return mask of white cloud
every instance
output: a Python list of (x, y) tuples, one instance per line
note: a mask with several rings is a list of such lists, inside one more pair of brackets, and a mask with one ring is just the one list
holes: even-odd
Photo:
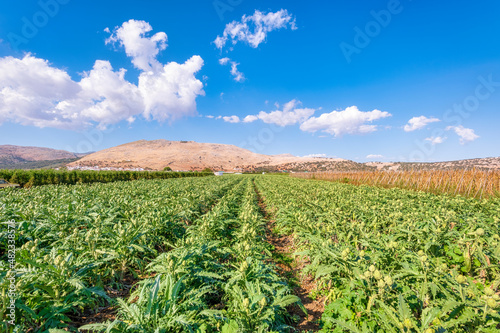
[(230, 39), (234, 46), (239, 41), (245, 42), (255, 49), (265, 40), (269, 32), (290, 26), (292, 30), (296, 30), (295, 19), (284, 8), (274, 13), (272, 12), (265, 14), (257, 10), (250, 16), (244, 15), (240, 21), (233, 21), (227, 24), (223, 32), (222, 36), (217, 36), (214, 42), (217, 48), (222, 49)]
[(211, 119), (216, 118), (212, 115), (207, 115), (206, 118), (210, 118)]
[(367, 112), (359, 111), (356, 106), (352, 106), (340, 111), (333, 111), (329, 113), (324, 113), (317, 117), (312, 117), (301, 124), (300, 129), (304, 131), (313, 132), (320, 130), (333, 135), (336, 137), (340, 137), (345, 134), (363, 134), (372, 132), (377, 130), (377, 125), (369, 125), (366, 123), (391, 116), (391, 114), (387, 112), (378, 110), (369, 111)]
[(440, 120), (434, 117), (428, 118), (424, 116), (419, 116), (421, 117), (415, 117), (411, 118), (408, 122), (409, 123), (404, 126), (404, 131), (408, 132), (416, 130), (423, 128), (428, 124), (434, 122), (439, 122)]
[(370, 154), (365, 157), (368, 159), (379, 159), (383, 158), (383, 155), (377, 154)]
[(203, 83), (194, 76), (200, 70), (203, 65), (203, 61), (200, 56), (194, 55), (183, 64), (172, 62), (165, 64), (162, 70), (156, 73), (150, 72), (142, 72), (139, 78), (139, 88), (144, 99), (145, 110), (144, 115), (148, 120), (151, 115), (156, 120), (162, 121), (167, 119), (174, 120), (184, 116), (192, 115), (196, 114), (196, 99), (198, 95), (204, 95), (203, 87)]
[(448, 137), (442, 137), (438, 136), (436, 137), (431, 137), (425, 138), (425, 141), (430, 141), (432, 145), (440, 144), (444, 142), (447, 138)]
[(327, 156), (327, 154), (310, 154), (308, 155), (302, 156), (308, 158), (310, 157), (315, 158), (326, 158)]
[(448, 130), (453, 130), (460, 138), (460, 143), (463, 144), (476, 140), (479, 136), (475, 134), (473, 129), (465, 128), (461, 125), (458, 126), (449, 126), (445, 129)]
[(233, 123), (239, 123), (240, 121), (239, 117), (234, 115), (232, 116), (225, 116), (221, 118), (226, 122)]
[(243, 120), (244, 123), (248, 123), (253, 122), (259, 119), (257, 116), (253, 115), (247, 115)]
[(245, 79), (244, 74), (239, 71), (237, 67), (240, 64), (234, 61), (231, 61), (231, 59), (227, 57), (226, 57), (224, 58), (219, 59), (219, 63), (222, 65), (231, 64), (231, 68), (230, 72), (233, 77), (234, 80), (238, 82), (243, 82)]
[(149, 39), (142, 36), (151, 29), (148, 23), (140, 21), (128, 21), (115, 30), (112, 40), (120, 40), (136, 67), (143, 70), (136, 85), (125, 79), (126, 69), (114, 71), (109, 61), (97, 60), (91, 70), (83, 74), (79, 82), (72, 79), (66, 71), (54, 67), (46, 60), (27, 54), (21, 59), (10, 57), (0, 58), (0, 122), (9, 121), (25, 125), (41, 127), (50, 127), (76, 130), (95, 124), (101, 127), (124, 120), (131, 122), (139, 115), (161, 121), (168, 119), (172, 120), (196, 113), (196, 97), (204, 94), (202, 82), (194, 77), (204, 64), (200, 56), (193, 56), (183, 64), (173, 62), (163, 65), (156, 60), (156, 55), (165, 45), (166, 37), (165, 33), (158, 33)]
[[(132, 62), (135, 67), (143, 71), (157, 70), (161, 70), (162, 66), (156, 59), (158, 53), (166, 48), (167, 35), (163, 32), (159, 32), (150, 37), (145, 37), (152, 29), (151, 25), (144, 21), (130, 20), (123, 23), (121, 27), (115, 27), (115, 28), (111, 36), (106, 40), (106, 44), (110, 43), (119, 42), (121, 46), (123, 46), (127, 55), (132, 58)], [(109, 27), (104, 31), (109, 32)]]
[(286, 126), (304, 122), (307, 119), (315, 113), (315, 109), (307, 108), (298, 108), (301, 104), (301, 102), (294, 99), (284, 105), (283, 106), (283, 110), (277, 110), (270, 112), (266, 112), (262, 111), (255, 115), (246, 117), (247, 121), (245, 122), (250, 122), (259, 119), (266, 123), (270, 123), (275, 124), (281, 126)]
[(226, 65), (230, 60), (230, 58), (226, 57), (219, 59), (219, 64), (222, 65)]
[(239, 70), (238, 72), (237, 66), (240, 64), (233, 61), (231, 63), (231, 69), (230, 73), (232, 74), (235, 81), (240, 82), (244, 81), (245, 79), (244, 75)]

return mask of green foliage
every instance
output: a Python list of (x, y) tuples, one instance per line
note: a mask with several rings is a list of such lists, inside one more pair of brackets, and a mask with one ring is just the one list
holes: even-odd
[[(260, 192), (278, 232), (292, 235), (298, 249), (295, 255), (306, 257), (308, 264), (302, 271), (315, 277), (317, 288), (310, 294), (325, 300), (326, 306), (321, 320), (322, 332), (495, 332), (500, 323), (499, 306), (500, 262), (500, 199), (478, 200), (347, 184), (321, 182), (269, 175), (261, 176), (232, 176), (85, 184), (79, 186), (55, 185), (16, 190), (7, 189), (0, 192), (0, 221), (16, 221), (16, 277), (18, 320), (17, 332), (75, 331), (74, 320), (99, 307), (113, 305), (117, 308), (117, 320), (80, 327), (81, 331), (134, 332), (288, 332), (293, 321), (286, 308), (291, 304), (302, 305), (283, 277), (278, 275), (272, 262), (272, 246), (266, 242), (266, 223), (259, 208), (256, 190)], [(7, 294), (8, 240), (7, 224), (3, 223), (0, 232), (0, 317), (4, 320), (9, 300)], [(109, 299), (108, 290), (122, 288), (131, 278), (135, 281), (129, 296), (115, 301)], [(32, 173), (33, 182), (38, 182), (39, 173)]]
[(318, 287), (315, 293), (324, 296), (327, 304), (322, 319), (323, 332), (479, 332), (493, 332), (500, 323), (498, 287), (500, 280), (500, 246), (499, 227), (500, 199), (478, 200), (460, 197), (440, 196), (397, 189), (389, 189), (277, 177), (258, 177), (256, 183), (266, 200), (268, 209), (275, 212), (276, 226), (282, 233), (295, 234), (300, 250), (295, 255), (306, 256), (311, 263), (303, 271), (316, 277)]
[(0, 178), (4, 179), (12, 183), (15, 183), (27, 188), (35, 186), (55, 184), (68, 184), (72, 185), (86, 183), (105, 183), (117, 181), (127, 181), (143, 179), (163, 179), (187, 177), (200, 177), (213, 175), (213, 173), (172, 172), (168, 173), (157, 171), (104, 171), (74, 170), (70, 171), (66, 170), (50, 170), (0, 170)]
[[(69, 329), (72, 319), (100, 306), (111, 304), (106, 292), (110, 288), (121, 288), (127, 275), (137, 280), (129, 297), (115, 301), (118, 310), (117, 319), (111, 322), (87, 325), (78, 329), (113, 332), (212, 332), (220, 330), (228, 332), (251, 332), (286, 331), (291, 319), (285, 308), (291, 304), (300, 302), (270, 264), (268, 246), (265, 242), (265, 224), (257, 205), (257, 198), (251, 178), (246, 176), (123, 182), (74, 186), (46, 186), (25, 190), (4, 192), (0, 203), (10, 208), (0, 211), (1, 220), (14, 219), (18, 224), (18, 243), (21, 249), (16, 259), (18, 266), (19, 304), (26, 314), (19, 320), (20, 329), (41, 332), (51, 329)], [(5, 295), (0, 304), (4, 310), (9, 300)], [(5, 248), (1, 248), (2, 262), (6, 264)], [(0, 285), (1, 291), (6, 292), (8, 285), (6, 281)], [(3, 229), (0, 237), (3, 241), (7, 235)]]

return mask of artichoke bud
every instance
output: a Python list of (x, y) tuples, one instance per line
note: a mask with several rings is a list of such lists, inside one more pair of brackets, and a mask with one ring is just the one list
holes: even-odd
[(393, 284), (393, 281), (391, 277), (390, 276), (386, 276), (384, 279), (385, 283), (389, 286)]
[(487, 303), (488, 307), (492, 308), (496, 308), (497, 306), (497, 304), (495, 300), (491, 298), (490, 297), (487, 301)]
[(249, 299), (247, 298), (246, 297), (243, 301), (243, 305), (244, 309), (248, 309), (249, 305)]
[(372, 265), (369, 267), (369, 271), (371, 272), (374, 272), (376, 269), (374, 265)]
[(484, 293), (488, 296), (492, 296), (494, 293), (494, 291), (490, 288), (489, 287), (484, 289)]
[(240, 267), (240, 271), (242, 272), (246, 271), (247, 267), (248, 269), (248, 264), (245, 260)]
[(382, 279), (382, 275), (379, 270), (376, 270), (373, 274), (374, 278), (378, 280), (381, 280)]
[(259, 303), (261, 307), (265, 307), (267, 303), (265, 296), (260, 302), (259, 300)]

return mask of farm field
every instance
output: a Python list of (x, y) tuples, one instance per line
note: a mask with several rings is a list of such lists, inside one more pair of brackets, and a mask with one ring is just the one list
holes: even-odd
[(448, 170), (419, 170), (375, 171), (324, 172), (304, 173), (298, 173), (291, 175), (294, 177), (308, 179), (312, 179), (336, 181), (358, 185), (363, 184), (388, 188), (396, 187), (405, 189), (423, 191), (438, 194), (460, 195), (479, 199), (494, 197), (500, 197), (500, 171), (496, 169), (492, 169), (486, 170), (473, 168), (469, 169)]
[[(267, 175), (236, 175), (232, 176), (152, 180), (74, 185), (49, 185), (28, 189), (0, 191), (0, 219), (3, 223), (0, 235), (2, 331), (27, 332), (99, 332), (292, 332), (304, 328), (328, 332), (497, 332), (499, 323), (500, 198), (479, 199), (432, 194), (395, 188), (390, 189)], [(16, 328), (7, 327), (10, 279), (9, 266), (13, 260), (16, 266)], [(306, 296), (321, 306), (321, 313), (312, 317), (299, 314), (308, 307), (304, 298), (296, 292), (305, 279), (310, 281)], [(9, 256), (7, 224), (14, 220), (16, 228), (16, 254)], [(287, 245), (277, 246), (277, 238)]]

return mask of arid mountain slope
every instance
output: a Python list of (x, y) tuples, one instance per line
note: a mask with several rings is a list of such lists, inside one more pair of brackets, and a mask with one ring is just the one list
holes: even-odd
[(34, 164), (30, 162), (33, 162), (76, 159), (86, 154), (79, 154), (70, 152), (63, 150), (59, 150), (48, 148), (26, 146), (6, 145), (0, 145), (0, 166), (3, 167), (14, 166), (18, 164)]
[(324, 168), (330, 169), (333, 164), (344, 163), (361, 165), (357, 163), (341, 159), (306, 157), (297, 157), (289, 154), (271, 155), (266, 155), (254, 153), (248, 150), (231, 145), (224, 144), (202, 143), (191, 141), (178, 141), (156, 140), (150, 141), (140, 140), (96, 152), (70, 164), (69, 167), (89, 167), (93, 166), (104, 167), (140, 168), (156, 170), (161, 170), (167, 166), (175, 170), (201, 170), (208, 167), (213, 170), (234, 171), (265, 170), (291, 170), (298, 168), (305, 170), (304, 164), (312, 163), (321, 165), (325, 164)]
[(500, 157), (490, 157), (484, 158), (467, 159), (454, 161), (417, 163), (419, 162), (372, 162), (364, 163), (368, 166), (377, 168), (379, 170), (437, 170), (460, 169), (486, 169), (484, 170), (493, 169), (500, 169)]

